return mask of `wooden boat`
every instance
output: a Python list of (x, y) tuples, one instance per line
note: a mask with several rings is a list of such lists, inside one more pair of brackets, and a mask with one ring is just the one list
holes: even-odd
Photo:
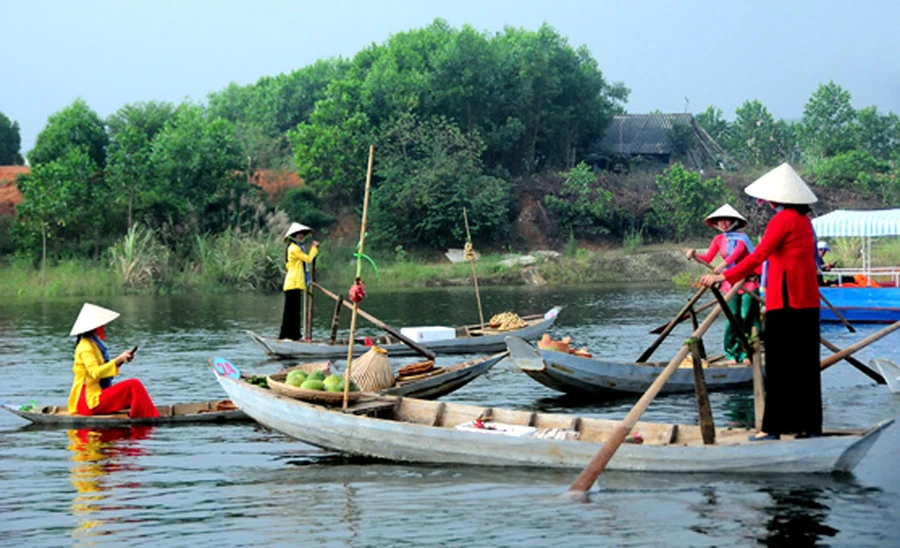
[[(643, 394), (665, 367), (666, 363), (648, 362), (642, 363), (613, 361), (582, 357), (567, 353), (548, 350), (539, 350), (519, 337), (507, 337), (506, 341), (511, 360), (524, 372), (541, 384), (563, 393), (597, 396), (609, 398)], [(745, 365), (729, 365), (714, 361), (703, 369), (708, 391), (752, 386), (752, 367)], [(692, 366), (678, 369), (661, 389), (660, 394), (694, 391), (694, 376)]]
[[(834, 268), (823, 273), (824, 280), (833, 284), (819, 288), (824, 300), (833, 305), (848, 322), (894, 322), (900, 320), (900, 267), (872, 267), (872, 238), (900, 236), (900, 209), (862, 211), (837, 210), (813, 219), (812, 224), (818, 237), (860, 238), (862, 242), (861, 251), (862, 264), (860, 268)], [(830, 322), (841, 321), (824, 302), (819, 314), (821, 321)]]
[(35, 424), (64, 427), (115, 427), (135, 425), (162, 425), (192, 423), (220, 423), (252, 420), (228, 400), (200, 402), (156, 406), (161, 416), (157, 418), (132, 419), (125, 413), (89, 416), (73, 415), (69, 414), (66, 406), (47, 406), (33, 410), (23, 410), (10, 404), (0, 404), (3, 409)]
[(496, 354), (436, 369), (431, 372), (409, 377), (399, 377), (395, 386), (384, 391), (386, 395), (405, 396), (424, 399), (435, 399), (459, 389), (486, 372), (509, 355), (504, 351)]
[[(591, 460), (620, 422), (614, 420), (494, 408), (383, 395), (365, 394), (344, 412), (340, 407), (326, 407), (287, 397), (217, 372), (218, 381), (237, 406), (262, 424), (312, 445), (352, 455), (410, 462), (461, 465), (581, 469)], [(786, 436), (780, 441), (748, 442), (748, 429), (719, 428), (715, 445), (703, 445), (698, 426), (638, 422), (629, 440), (636, 441), (639, 434), (642, 443), (624, 443), (609, 463), (608, 469), (649, 472), (808, 473), (848, 472), (853, 469), (892, 420), (885, 420), (865, 430), (830, 430), (818, 438), (796, 439)]]
[[(505, 350), (504, 338), (510, 334), (529, 340), (538, 338), (552, 326), (561, 308), (557, 306), (542, 315), (531, 315), (520, 318), (528, 325), (519, 329), (502, 331), (488, 327), (482, 329), (480, 325), (459, 326), (455, 328), (455, 337), (441, 340), (415, 342), (437, 354), (479, 354)], [(264, 337), (251, 331), (246, 332), (269, 356), (280, 358), (295, 358), (310, 359), (347, 357), (349, 341), (337, 339), (333, 343), (329, 341), (297, 341)], [(387, 350), (390, 356), (405, 356), (416, 355), (412, 349), (391, 335), (370, 338), (371, 343)], [(360, 355), (370, 349), (358, 338), (354, 346), (354, 355)]]
[[(900, 320), (900, 287), (872, 287), (824, 286), (819, 288), (823, 297), (837, 309), (846, 320), (852, 323), (892, 323)], [(836, 322), (840, 321), (831, 309), (823, 306), (820, 310), (820, 320), (827, 322)]]

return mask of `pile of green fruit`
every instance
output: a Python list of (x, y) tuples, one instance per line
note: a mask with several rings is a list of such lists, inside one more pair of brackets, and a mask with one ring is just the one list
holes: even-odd
[[(342, 376), (337, 374), (333, 374), (326, 377), (324, 373), (317, 371), (308, 374), (298, 370), (294, 370), (289, 372), (285, 381), (286, 384), (303, 389), (330, 392), (344, 392), (344, 380)], [(351, 379), (349, 387), (349, 392), (359, 392), (358, 387)]]
[(245, 377), (246, 382), (248, 382), (254, 385), (258, 386), (262, 388), (268, 388), (267, 377), (263, 376), (252, 375), (251, 377), (247, 378)]

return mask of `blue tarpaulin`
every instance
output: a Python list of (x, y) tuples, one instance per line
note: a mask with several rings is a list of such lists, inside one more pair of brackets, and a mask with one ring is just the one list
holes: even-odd
[(852, 210), (837, 210), (812, 220), (813, 227), (818, 237), (864, 237), (895, 236), (900, 235), (900, 209), (862, 211)]

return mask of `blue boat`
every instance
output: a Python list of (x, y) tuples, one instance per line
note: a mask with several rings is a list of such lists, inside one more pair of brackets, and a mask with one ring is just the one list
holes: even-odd
[[(813, 227), (818, 237), (861, 238), (861, 268), (836, 268), (824, 273), (825, 280), (831, 280), (834, 285), (819, 287), (823, 300), (831, 304), (850, 322), (891, 322), (900, 321), (900, 267), (873, 267), (871, 262), (872, 256), (872, 238), (895, 236), (900, 236), (900, 209), (861, 211), (837, 210), (812, 220)], [(823, 302), (820, 314), (821, 321), (840, 321), (834, 312)]]
[[(848, 287), (834, 286), (834, 287), (820, 287), (820, 294), (826, 299), (851, 323), (892, 323), (900, 320), (900, 287)], [(836, 322), (840, 321), (831, 309), (823, 306), (820, 310), (820, 320), (827, 322)]]

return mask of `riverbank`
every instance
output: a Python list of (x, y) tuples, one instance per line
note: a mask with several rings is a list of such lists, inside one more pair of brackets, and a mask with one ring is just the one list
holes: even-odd
[[(704, 251), (709, 241), (647, 245), (590, 251), (582, 248), (568, 254), (547, 251), (513, 254), (485, 254), (476, 261), (478, 284), (484, 286), (611, 284), (615, 283), (688, 284), (707, 271), (702, 266), (684, 259), (684, 249), (694, 247)], [(31, 262), (14, 261), (0, 267), (0, 297), (90, 297), (132, 294), (165, 294), (275, 292), (280, 288), (283, 273), (273, 265), (276, 259), (261, 258), (259, 262), (268, 262), (264, 275), (254, 272), (252, 283), (240, 274), (240, 265), (206, 265), (150, 277), (149, 282), (138, 286), (128, 284), (120, 271), (113, 270), (108, 263), (82, 260), (59, 261), (51, 265), (43, 272)], [(377, 270), (366, 261), (361, 275), (370, 289), (383, 289), (461, 286), (473, 286), (472, 266), (469, 262), (453, 263), (443, 257), (439, 260), (411, 259), (407, 257), (377, 258)], [(317, 270), (317, 279), (326, 287), (341, 288), (350, 284), (355, 273), (356, 263), (351, 250), (334, 245), (323, 256)], [(849, 239), (835, 239), (831, 244), (832, 251), (828, 258), (842, 266), (859, 266), (859, 243)], [(873, 246), (873, 266), (889, 266), (900, 264), (900, 241), (884, 240)]]
[[(647, 246), (635, 251), (620, 249), (597, 251), (578, 250), (573, 256), (547, 251), (522, 254), (490, 254), (480, 257), (476, 263), (478, 284), (484, 286), (603, 284), (608, 283), (635, 282), (670, 284), (688, 279), (702, 272), (701, 266), (685, 261), (679, 246)], [(123, 282), (122, 277), (105, 263), (69, 260), (52, 264), (43, 271), (29, 262), (14, 262), (0, 268), (0, 297), (56, 297), (77, 296), (90, 297), (132, 294), (162, 294), (267, 292), (251, 285), (237, 283), (231, 279), (208, 276), (195, 269), (171, 274), (166, 285), (129, 286)], [(379, 261), (377, 272), (366, 262), (363, 269), (363, 278), (371, 290), (377, 288), (390, 289), (473, 285), (472, 267), (470, 262), (452, 263), (446, 260), (438, 262), (407, 261)], [(338, 288), (350, 283), (355, 271), (355, 262), (347, 261), (339, 265), (333, 260), (317, 269), (317, 279), (325, 286)], [(279, 282), (273, 279), (266, 287), (277, 287)]]

